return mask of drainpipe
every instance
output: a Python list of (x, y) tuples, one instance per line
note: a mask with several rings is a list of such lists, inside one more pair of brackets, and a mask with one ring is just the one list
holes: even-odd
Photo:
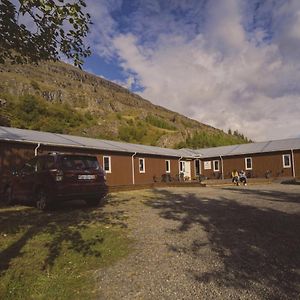
[(223, 160), (222, 156), (220, 154), (221, 165), (222, 179), (223, 181), (224, 179), (224, 173)]
[(294, 153), (292, 148), (291, 150), (291, 152), (292, 156), (291, 154), (292, 160), (292, 169), (293, 177), (295, 178), (296, 177), (295, 168)]
[(132, 164), (132, 184), (135, 185), (135, 179), (134, 164), (134, 156), (138, 153), (136, 152), (131, 156)]
[(41, 144), (39, 143), (38, 142), (37, 146), (34, 151), (36, 157), (38, 154), (38, 149), (39, 149)]

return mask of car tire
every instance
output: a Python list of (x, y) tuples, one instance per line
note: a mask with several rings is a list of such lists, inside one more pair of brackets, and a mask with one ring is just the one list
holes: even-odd
[(13, 197), (12, 194), (12, 189), (11, 187), (7, 187), (4, 191), (4, 203), (7, 205), (13, 205), (14, 203)]
[(36, 197), (35, 202), (36, 208), (43, 211), (48, 210), (50, 208), (50, 204), (49, 197), (48, 198), (47, 194), (44, 189), (39, 189), (36, 193)]
[(85, 200), (85, 201), (88, 207), (95, 207), (99, 206), (101, 199), (97, 198), (93, 198), (95, 199), (91, 199)]

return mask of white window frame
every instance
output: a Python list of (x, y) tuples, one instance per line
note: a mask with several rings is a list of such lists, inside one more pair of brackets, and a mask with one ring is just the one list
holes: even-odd
[[(111, 156), (103, 156), (103, 170), (107, 173), (111, 173)], [(104, 162), (106, 157), (107, 159), (108, 157), (109, 163), (109, 170), (105, 170), (105, 162)]]
[[(289, 154), (283, 154), (282, 156), (283, 164), (283, 168), (291, 168), (291, 155)], [(285, 165), (285, 158), (286, 156), (289, 157), (289, 165)]]
[[(220, 170), (220, 161), (218, 160), (213, 160), (213, 171), (215, 172), (219, 172)], [(218, 162), (218, 169), (215, 168), (215, 162)]]
[[(139, 173), (145, 173), (145, 158), (139, 158), (139, 166), (138, 164), (139, 169)], [(140, 165), (140, 161), (143, 161), (143, 170), (141, 170)]]
[[(171, 161), (169, 160), (165, 160), (166, 173), (171, 173)], [(167, 167), (167, 163), (168, 165), (168, 170)]]
[[(253, 166), (252, 157), (246, 157), (245, 160), (245, 170), (252, 170), (253, 168)], [(251, 167), (249, 169), (247, 166), (247, 160), (250, 159), (251, 163)]]

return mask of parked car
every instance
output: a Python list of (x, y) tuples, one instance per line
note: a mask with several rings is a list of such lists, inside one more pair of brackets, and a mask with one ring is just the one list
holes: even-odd
[(89, 206), (97, 206), (106, 195), (108, 191), (106, 183), (105, 173), (99, 164), (97, 158), (94, 156), (57, 153), (50, 153), (48, 154), (35, 157), (29, 161), (19, 170), (14, 171), (8, 177), (4, 187), (4, 199), (7, 204), (12, 204), (17, 201), (33, 201), (38, 209), (45, 210), (59, 201), (63, 201), (79, 199), (84, 199)]

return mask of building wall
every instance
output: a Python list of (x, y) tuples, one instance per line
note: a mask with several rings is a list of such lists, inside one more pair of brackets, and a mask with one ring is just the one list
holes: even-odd
[[(291, 151), (282, 151), (284, 152), (265, 153), (246, 155), (235, 156), (229, 157), (223, 157), (224, 175), (225, 178), (231, 178), (231, 172), (235, 169), (239, 171), (244, 169), (247, 175), (247, 176), (257, 178), (257, 177), (264, 178), (266, 175), (267, 171), (270, 171), (270, 177), (288, 177), (293, 176), (292, 166), (289, 168), (284, 168), (282, 154), (291, 154)], [(203, 159), (202, 162), (202, 174), (207, 177), (211, 179), (220, 177), (221, 173), (221, 160), (220, 163), (220, 172), (213, 172), (213, 164), (211, 170), (204, 170), (204, 161), (211, 161), (211, 165), (213, 160), (217, 160), (219, 158)], [(252, 170), (246, 170), (245, 161), (247, 157), (252, 157)], [(299, 152), (295, 153), (295, 158), (297, 155), (297, 163), (295, 164), (296, 168), (294, 169), (299, 169), (300, 157)]]
[[(135, 174), (135, 183), (138, 184), (152, 183), (156, 181), (160, 182), (163, 174), (166, 174), (166, 160), (170, 160), (170, 174), (172, 178), (178, 176), (179, 170), (178, 159), (170, 157), (151, 156), (137, 154), (134, 158)], [(139, 159), (144, 157), (145, 161), (145, 173), (141, 173), (139, 170)]]
[[(111, 161), (111, 172), (107, 174), (107, 184), (112, 186), (115, 185), (130, 185), (133, 183), (132, 178), (132, 153), (120, 153), (105, 151), (94, 149), (86, 149), (58, 146), (41, 145), (38, 150), (38, 154), (45, 154), (51, 152), (76, 153), (77, 154), (96, 155), (101, 166), (103, 167), (103, 156), (109, 156)], [(136, 184), (154, 183), (154, 177), (156, 181), (160, 182), (163, 174), (166, 174), (166, 160), (170, 160), (170, 175), (173, 177), (177, 177), (179, 172), (178, 158), (144, 155), (138, 155), (134, 157), (135, 179)], [(5, 142), (0, 144), (0, 177), (1, 181), (4, 174), (13, 169), (21, 168), (25, 162), (34, 157), (34, 150), (37, 145), (35, 144), (17, 143)], [(139, 158), (145, 158), (145, 173), (139, 173)]]
[[(107, 181), (108, 185), (132, 185), (132, 153), (102, 151), (94, 149), (75, 148), (58, 146), (46, 146), (42, 145), (39, 149), (39, 154), (51, 152), (55, 151), (59, 152), (96, 155), (101, 166), (103, 166), (103, 156), (110, 156), (111, 160), (111, 173), (107, 173)], [(224, 167), (224, 174), (225, 178), (230, 178), (232, 170), (245, 170), (245, 157), (252, 157), (252, 163), (253, 169), (250, 171), (245, 171), (252, 177), (265, 177), (267, 170), (271, 170), (271, 177), (288, 177), (293, 176), (292, 168), (283, 168), (282, 154), (291, 154), (291, 151), (282, 152), (257, 154), (228, 157), (223, 157)], [(134, 158), (135, 184), (143, 184), (152, 183), (155, 181), (160, 182), (163, 174), (166, 174), (166, 160), (170, 160), (170, 176), (177, 179), (179, 172), (179, 158), (137, 154)], [(34, 157), (34, 150), (37, 144), (32, 144), (13, 142), (0, 142), (0, 183), (8, 170), (20, 168), (26, 161)], [(209, 178), (221, 178), (221, 162), (220, 158), (201, 159), (201, 174)], [(300, 150), (295, 150), (294, 153), (296, 176), (300, 178)], [(139, 172), (139, 158), (145, 158), (145, 173)], [(220, 171), (213, 172), (213, 160), (219, 160)], [(191, 178), (195, 179), (195, 159), (191, 161)], [(205, 161), (211, 161), (211, 170), (204, 169)]]

